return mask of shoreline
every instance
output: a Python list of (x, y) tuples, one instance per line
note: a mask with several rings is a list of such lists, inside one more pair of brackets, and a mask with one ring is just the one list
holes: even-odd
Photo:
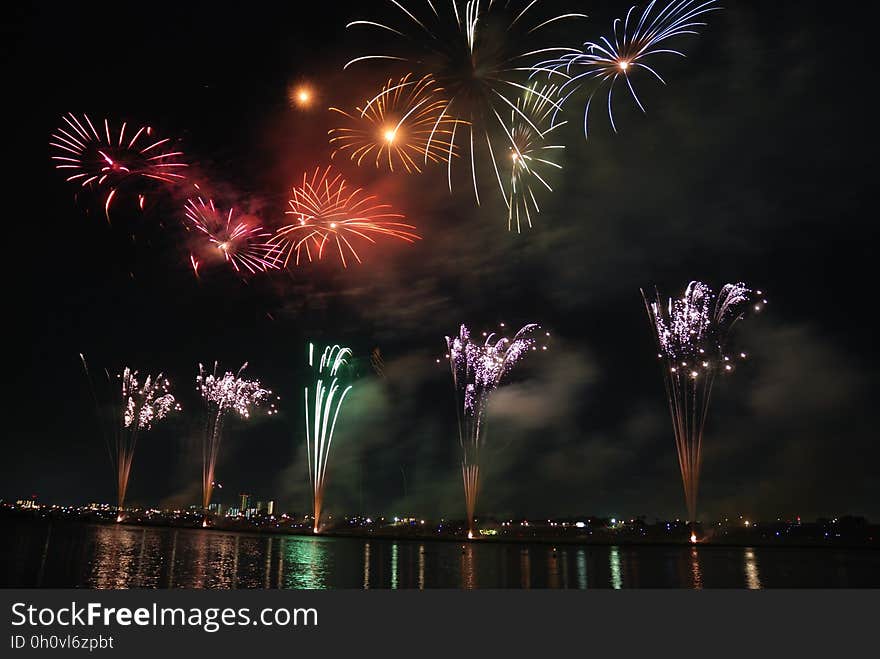
[(804, 549), (878, 551), (880, 546), (877, 542), (827, 541), (766, 537), (756, 535), (715, 538), (710, 537), (692, 544), (685, 535), (680, 539), (656, 537), (634, 537), (630, 535), (614, 536), (605, 532), (593, 538), (581, 535), (573, 537), (529, 536), (489, 536), (472, 539), (457, 534), (397, 533), (388, 531), (330, 530), (318, 534), (289, 528), (245, 527), (230, 525), (213, 525), (205, 528), (198, 524), (181, 524), (150, 522), (136, 520), (117, 522), (113, 519), (15, 515), (3, 516), (8, 519), (34, 523), (39, 522), (108, 527), (148, 528), (270, 537), (275, 536), (307, 538), (345, 539), (367, 541), (422, 543), (426, 542), (457, 543), (464, 548), (469, 545), (530, 545), (555, 547), (648, 547), (685, 549), (718, 548)]

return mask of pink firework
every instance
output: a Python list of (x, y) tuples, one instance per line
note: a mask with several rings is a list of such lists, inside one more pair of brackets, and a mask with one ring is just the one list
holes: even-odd
[(359, 241), (376, 242), (376, 237), (392, 237), (411, 243), (421, 238), (414, 231), (416, 227), (399, 221), (404, 219), (404, 215), (393, 212), (390, 205), (379, 202), (376, 196), (366, 193), (363, 189), (350, 187), (341, 175), (335, 173), (329, 165), (324, 171), (318, 167), (312, 175), (304, 174), (302, 184), (293, 188), (293, 197), (289, 202), (290, 209), (285, 214), (292, 216), (293, 221), (277, 230), (272, 242), (279, 247), (285, 267), (294, 253), (297, 266), (303, 255), (310, 261), (322, 259), (327, 250), (336, 249), (344, 267), (347, 267), (346, 254), (352, 255), (359, 264), (361, 259), (354, 245)]
[(246, 271), (252, 274), (279, 267), (279, 262), (277, 248), (266, 241), (272, 236), (252, 217), (237, 215), (232, 207), (225, 213), (217, 209), (212, 199), (205, 201), (200, 197), (195, 199), (188, 199), (185, 205), (186, 225), (188, 229), (193, 229), (199, 239), (199, 247), (189, 257), (196, 275), (203, 260), (221, 256), (238, 272)]
[[(179, 159), (184, 155), (181, 151), (175, 150), (169, 138), (157, 138), (152, 127), (148, 126), (134, 128), (123, 122), (118, 130), (113, 129), (107, 118), (96, 124), (84, 113), (81, 119), (72, 113), (62, 117), (63, 123), (53, 134), (49, 145), (53, 148), (52, 158), (57, 169), (64, 170), (68, 175), (66, 181), (77, 183), (82, 187), (100, 188), (104, 193), (104, 210), (109, 222), (109, 209), (122, 187), (137, 181), (152, 180), (167, 184), (175, 183), (186, 177), (179, 171), (188, 166)], [(145, 198), (142, 190), (137, 190), (137, 205), (143, 211)]]

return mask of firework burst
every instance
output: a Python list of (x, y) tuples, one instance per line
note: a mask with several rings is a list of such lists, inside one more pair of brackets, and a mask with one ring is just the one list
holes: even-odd
[[(117, 383), (110, 408), (111, 412), (105, 441), (111, 461), (114, 466), (116, 479), (118, 522), (122, 518), (135, 450), (140, 433), (149, 431), (155, 424), (181, 408), (171, 391), (170, 382), (160, 373), (155, 376), (148, 375), (141, 383), (138, 372), (126, 367), (116, 377)], [(99, 415), (101, 410), (85, 357), (79, 354)], [(108, 383), (112, 379), (107, 372)]]
[[(560, 21), (586, 17), (582, 14), (567, 13), (547, 15), (535, 0), (504, 2), (472, 0), (454, 0), (441, 4), (430, 2), (419, 5), (389, 0), (392, 9), (386, 20), (357, 20), (347, 24), (349, 28), (379, 30), (382, 38), (375, 43), (403, 44), (403, 48), (357, 57), (346, 63), (345, 68), (364, 61), (379, 60), (401, 62), (410, 69), (432, 77), (443, 88), (444, 102), (432, 131), (436, 133), (442, 120), (453, 119), (451, 134), (443, 138), (450, 146), (447, 164), (448, 186), (452, 190), (452, 147), (457, 144), (469, 163), (475, 199), (480, 204), (477, 171), (484, 169), (476, 163), (481, 151), (489, 157), (502, 195), (507, 195), (498, 164), (509, 148), (521, 157), (505, 118), (508, 112), (516, 113), (543, 137), (543, 132), (517, 104), (516, 98), (528, 90), (528, 76), (542, 71), (565, 78), (566, 74), (558, 70), (539, 67), (532, 63), (537, 59), (575, 50), (547, 43), (548, 30)], [(437, 135), (431, 134), (427, 142), (429, 152)], [(422, 48), (421, 52), (411, 51), (416, 44)], [(556, 101), (547, 97), (546, 102), (556, 105)], [(372, 99), (364, 108), (370, 107), (377, 99)]]
[(309, 367), (315, 369), (316, 379), (314, 388), (305, 387), (305, 423), (309, 473), (313, 496), (313, 532), (318, 533), (321, 527), (320, 523), (330, 450), (339, 413), (346, 396), (351, 389), (351, 385), (344, 386), (339, 382), (340, 369), (347, 365), (347, 358), (351, 356), (351, 350), (337, 345), (326, 347), (316, 363), (314, 345), (309, 344)]
[(131, 185), (135, 188), (138, 206), (143, 210), (145, 198), (142, 190), (135, 183), (153, 181), (168, 184), (179, 182), (185, 178), (181, 171), (187, 165), (180, 160), (183, 154), (174, 148), (169, 138), (157, 138), (154, 129), (149, 126), (134, 128), (123, 122), (117, 132), (106, 118), (96, 126), (87, 115), (83, 114), (81, 119), (71, 112), (61, 118), (63, 123), (52, 136), (50, 144), (53, 150), (52, 158), (57, 169), (62, 170), (67, 174), (66, 180), (84, 187), (95, 187), (104, 191), (104, 210), (108, 221), (111, 206), (119, 192)]
[(374, 244), (378, 237), (396, 238), (411, 243), (421, 238), (413, 232), (416, 227), (400, 222), (405, 216), (393, 212), (388, 204), (380, 203), (374, 195), (370, 195), (360, 188), (351, 188), (343, 178), (328, 166), (323, 172), (319, 167), (312, 175), (304, 174), (302, 184), (293, 188), (293, 197), (289, 202), (290, 210), (286, 211), (293, 221), (277, 230), (271, 242), (279, 249), (279, 258), (286, 268), (293, 254), (298, 266), (303, 256), (310, 261), (322, 259), (327, 251), (336, 249), (344, 268), (347, 267), (346, 253), (360, 264), (361, 259), (353, 243), (364, 240)]
[(617, 132), (612, 109), (613, 92), (618, 82), (624, 82), (632, 98), (641, 111), (645, 110), (631, 80), (638, 72), (647, 72), (665, 85), (665, 81), (651, 63), (657, 56), (674, 55), (685, 57), (684, 53), (667, 47), (667, 42), (685, 35), (695, 35), (707, 24), (698, 19), (709, 12), (719, 10), (714, 0), (702, 2), (690, 0), (675, 0), (655, 12), (656, 1), (650, 2), (638, 17), (635, 6), (631, 7), (624, 18), (613, 20), (611, 36), (602, 37), (598, 42), (587, 41), (580, 52), (564, 54), (555, 61), (542, 62), (540, 66), (571, 76), (561, 87), (569, 94), (585, 83), (594, 83), (595, 87), (588, 98), (584, 113), (584, 132), (588, 136), (588, 122), (591, 105), (596, 94), (607, 88), (607, 112), (613, 131)]
[(540, 326), (529, 323), (519, 330), (512, 339), (489, 333), (482, 344), (472, 341), (470, 333), (466, 326), (462, 325), (458, 336), (446, 337), (449, 360), (456, 397), (460, 444), (462, 451), (462, 474), (465, 496), (469, 538), (473, 536), (474, 515), (480, 483), (481, 450), (485, 443), (485, 416), (491, 394), (501, 385), (503, 379), (530, 349), (535, 347), (536, 341), (533, 335)]
[(760, 291), (751, 291), (744, 283), (726, 284), (717, 295), (704, 283), (695, 281), (690, 283), (680, 299), (670, 299), (664, 306), (658, 292), (652, 301), (642, 292), (646, 308), (658, 346), (658, 358), (663, 362), (667, 397), (673, 425), (688, 514), (692, 525), (696, 520), (697, 497), (702, 459), (702, 441), (713, 384), (717, 374), (731, 372), (737, 359), (746, 359), (746, 353), (729, 353), (727, 344), (732, 328), (750, 310), (758, 313), (766, 303)]
[[(516, 147), (510, 149), (509, 170), (509, 184), (505, 198), (508, 206), (508, 229), (520, 232), (523, 222), (532, 228), (532, 215), (541, 213), (537, 198), (542, 189), (552, 193), (552, 188), (548, 180), (550, 172), (563, 169), (559, 161), (565, 147), (561, 145), (548, 143), (551, 133), (566, 122), (552, 123), (556, 105), (548, 99), (558, 99), (558, 88), (553, 85), (538, 86), (533, 82), (527, 90), (517, 101), (518, 112), (511, 111), (508, 127), (509, 134)], [(528, 122), (522, 117), (530, 117)]]
[(200, 265), (206, 259), (222, 257), (235, 271), (240, 273), (244, 271), (252, 274), (279, 267), (276, 247), (267, 241), (273, 235), (262, 228), (256, 219), (239, 215), (231, 208), (225, 213), (217, 209), (212, 198), (206, 202), (200, 197), (196, 199), (188, 199), (185, 205), (186, 229), (192, 229), (199, 240), (199, 246), (191, 255), (190, 259), (197, 276)]
[(360, 166), (364, 162), (374, 162), (376, 167), (386, 167), (391, 171), (421, 172), (426, 162), (444, 162), (454, 154), (450, 140), (456, 121), (450, 117), (441, 113), (447, 102), (441, 96), (443, 91), (429, 74), (417, 80), (410, 73), (397, 81), (389, 80), (378, 95), (362, 108), (358, 107), (351, 113), (335, 108), (329, 108), (346, 119), (346, 125), (329, 130), (333, 154), (344, 153)]
[(253, 410), (261, 406), (267, 406), (269, 416), (276, 413), (271, 391), (263, 387), (260, 381), (243, 378), (241, 374), (247, 367), (247, 363), (243, 364), (236, 374), (227, 371), (222, 376), (218, 375), (218, 365), (215, 361), (213, 372), (207, 372), (201, 363), (199, 366), (199, 372), (196, 378), (196, 387), (205, 405), (205, 423), (202, 448), (202, 459), (203, 463), (202, 478), (203, 508), (206, 512), (209, 506), (215, 481), (215, 471), (225, 420), (231, 413), (243, 419), (249, 419)]

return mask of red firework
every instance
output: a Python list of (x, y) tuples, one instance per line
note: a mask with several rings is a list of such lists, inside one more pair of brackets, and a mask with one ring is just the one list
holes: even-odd
[(279, 267), (278, 250), (266, 241), (272, 236), (253, 218), (239, 215), (231, 208), (225, 213), (218, 210), (210, 198), (206, 202), (200, 197), (196, 199), (188, 199), (185, 205), (186, 226), (195, 230), (200, 243), (197, 253), (191, 253), (190, 260), (197, 277), (203, 259), (223, 257), (233, 268), (237, 272), (247, 271), (252, 274)]
[(421, 238), (414, 231), (416, 227), (399, 221), (405, 219), (402, 214), (392, 212), (391, 205), (378, 202), (376, 196), (367, 194), (362, 188), (350, 188), (345, 180), (329, 166), (323, 172), (318, 167), (311, 176), (304, 174), (302, 184), (293, 188), (293, 197), (289, 202), (290, 209), (284, 214), (293, 216), (293, 222), (278, 229), (272, 242), (279, 245), (285, 267), (294, 253), (297, 266), (304, 252), (309, 261), (322, 259), (327, 249), (336, 249), (344, 267), (347, 267), (346, 252), (360, 263), (361, 259), (352, 243), (362, 239), (374, 244), (377, 237), (392, 237), (411, 243)]
[[(69, 174), (66, 181), (78, 183), (83, 187), (92, 186), (106, 190), (104, 201), (105, 214), (109, 222), (109, 209), (121, 186), (134, 181), (146, 179), (167, 183), (173, 183), (186, 178), (178, 171), (188, 165), (180, 161), (183, 153), (175, 150), (169, 138), (157, 139), (151, 126), (130, 129), (124, 121), (118, 131), (114, 130), (107, 119), (95, 126), (86, 114), (79, 118), (71, 112), (62, 118), (64, 123), (52, 136), (50, 145), (54, 150), (52, 157), (57, 169), (64, 170)], [(144, 194), (138, 191), (138, 206), (142, 211), (144, 204)]]

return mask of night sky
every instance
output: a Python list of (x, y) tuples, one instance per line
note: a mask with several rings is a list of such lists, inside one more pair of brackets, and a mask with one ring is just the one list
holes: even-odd
[[(414, 246), (386, 240), (363, 252), (364, 264), (342, 270), (334, 260), (244, 281), (220, 267), (193, 278), (180, 225), (181, 199), (160, 194), (143, 217), (121, 204), (109, 227), (99, 203), (65, 183), (49, 162), (48, 138), (66, 111), (146, 123), (181, 139), (196, 178), (209, 182), (223, 200), (273, 221), (281, 215), (291, 185), (304, 171), (329, 162), (330, 105), (353, 108), (399, 70), (377, 62), (343, 73), (344, 62), (376, 46), (344, 30), (347, 21), (389, 11), (377, 1), (317, 3), (311, 15), (297, 2), (17, 3), (5, 13), (1, 47), (7, 67), (4, 98), (5, 266), (5, 449), (0, 466), (0, 497), (71, 503), (114, 500), (114, 481), (78, 356), (82, 351), (93, 369), (130, 367), (168, 374), (186, 412), (140, 438), (128, 496), (130, 504), (189, 505), (200, 500), (200, 406), (193, 382), (199, 361), (235, 369), (242, 363), (281, 397), (279, 416), (229, 424), (222, 448), (215, 501), (231, 502), (241, 490), (300, 514), (309, 508), (302, 411), (307, 341), (342, 343), (354, 349), (358, 380), (337, 429), (325, 506), (332, 512), (464, 516), (454, 408), (443, 338), (465, 321), (476, 330), (538, 321), (554, 333), (550, 351), (530, 357), (491, 403), (489, 425), (490, 458), (477, 513), (532, 516), (573, 514), (683, 516), (684, 504), (661, 373), (638, 288), (655, 285), (676, 296), (692, 278), (714, 285), (741, 280), (767, 292), (767, 312), (742, 324), (734, 344), (750, 352), (749, 362), (716, 384), (706, 435), (700, 499), (702, 515), (745, 513), (760, 517), (856, 514), (880, 518), (877, 432), (873, 421), (877, 382), (872, 259), (876, 194), (867, 181), (876, 164), (867, 144), (874, 125), (865, 96), (873, 75), (856, 14), (816, 3), (735, 3), (711, 16), (703, 37), (680, 41), (689, 58), (661, 61), (666, 88), (643, 76), (638, 87), (648, 112), (643, 115), (622, 92), (617, 96), (615, 136), (600, 108), (588, 143), (583, 139), (581, 101), (570, 105), (564, 174), (532, 231), (511, 234), (487, 164), (483, 205), (477, 208), (464, 175), (449, 196), (442, 167), (417, 176), (387, 174), (336, 159), (350, 180), (369, 187), (400, 209), (425, 238)], [(569, 2), (591, 16), (574, 28), (571, 43), (600, 37), (628, 4)], [(319, 92), (318, 107), (306, 112), (289, 106), (288, 89), (303, 80)], [(374, 346), (385, 356), (386, 379), (375, 377), (368, 359)]]

